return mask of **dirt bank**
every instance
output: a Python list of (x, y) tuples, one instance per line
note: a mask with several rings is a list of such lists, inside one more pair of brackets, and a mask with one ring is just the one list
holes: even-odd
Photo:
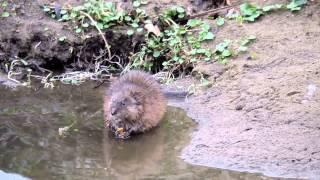
[[(299, 13), (294, 15), (288, 12), (273, 14), (262, 18), (260, 22), (241, 26), (236, 23), (229, 23), (216, 36), (221, 39), (226, 38), (232, 39), (238, 36), (249, 35), (253, 34), (257, 37), (257, 41), (249, 51), (256, 54), (256, 59), (252, 60), (246, 55), (233, 59), (227, 66), (227, 70), (218, 78), (212, 87), (206, 90), (199, 95), (189, 99), (187, 103), (179, 105), (184, 107), (192, 118), (199, 122), (198, 130), (193, 133), (190, 145), (184, 149), (182, 157), (188, 162), (201, 165), (254, 172), (262, 172), (267, 175), (300, 178), (320, 179), (320, 173), (320, 50), (320, 3), (315, 2)], [(216, 64), (206, 64), (197, 68), (216, 77)], [(188, 80), (181, 80), (180, 85), (187, 84)]]

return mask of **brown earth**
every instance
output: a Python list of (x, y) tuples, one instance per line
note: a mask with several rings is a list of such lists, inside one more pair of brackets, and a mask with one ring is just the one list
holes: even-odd
[[(193, 133), (191, 143), (183, 150), (182, 157), (188, 162), (201, 165), (253, 172), (261, 172), (267, 175), (274, 176), (315, 179), (320, 179), (320, 45), (320, 2), (313, 2), (299, 13), (281, 12), (265, 16), (259, 22), (241, 25), (235, 22), (230, 22), (217, 33), (218, 41), (225, 38), (232, 39), (249, 35), (255, 35), (257, 39), (256, 43), (250, 47), (251, 54), (256, 54), (256, 59), (250, 59), (248, 54), (235, 58), (224, 68), (214, 63), (199, 65), (196, 70), (210, 75), (209, 79), (215, 80), (214, 86), (187, 100), (184, 104), (171, 103), (183, 107), (187, 110), (189, 115), (200, 123), (197, 131)], [(183, 79), (177, 85), (182, 85), (190, 84), (190, 80)]]
[[(259, 172), (272, 176), (316, 179), (320, 178), (320, 64), (320, 2), (313, 1), (298, 13), (282, 12), (272, 13), (251, 24), (246, 23), (242, 25), (237, 22), (229, 21), (222, 27), (217, 29), (215, 42), (220, 42), (226, 38), (233, 40), (249, 35), (255, 35), (257, 40), (249, 49), (250, 53), (239, 56), (231, 60), (225, 67), (215, 63), (199, 64), (195, 71), (199, 71), (208, 75), (210, 80), (214, 81), (213, 86), (189, 98), (185, 103), (174, 102), (170, 104), (182, 107), (199, 123), (197, 131), (193, 133), (190, 145), (186, 147), (182, 153), (182, 157), (188, 162), (201, 165), (244, 171)], [(98, 35), (88, 38), (83, 45), (80, 37), (72, 32), (68, 23), (62, 23), (48, 18), (38, 6), (49, 1), (42, 0), (34, 1), (28, 0), (22, 1), (12, 0), (12, 4), (17, 4), (17, 15), (6, 18), (0, 18), (0, 64), (3, 68), (9, 58), (16, 56), (43, 64), (45, 68), (50, 68), (60, 66), (62, 70), (65, 64), (78, 63), (78, 58), (84, 61), (94, 54), (98, 54), (97, 50), (105, 45)], [(124, 56), (131, 50), (132, 41), (119, 34), (107, 37), (112, 47), (112, 51)], [(184, 78), (176, 83), (186, 88), (196, 79)], [(255, 0), (256, 3), (274, 3), (280, 1), (263, 1)], [(62, 36), (67, 36), (66, 42), (62, 43), (57, 40)], [(67, 1), (67, 3), (76, 4), (82, 1)], [(176, 2), (162, 0), (168, 4)]]

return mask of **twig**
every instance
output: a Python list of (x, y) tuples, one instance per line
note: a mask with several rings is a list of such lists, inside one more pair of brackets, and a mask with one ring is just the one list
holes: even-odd
[(187, 19), (191, 19), (207, 15), (213, 13), (219, 12), (223, 10), (227, 10), (237, 6), (241, 5), (241, 3), (237, 3), (239, 4), (236, 4), (229, 6), (222, 7), (208, 10), (209, 11), (206, 11), (193, 15), (188, 16)]
[(88, 17), (90, 20), (95, 26), (99, 33), (103, 39), (103, 40), (105, 43), (106, 48), (107, 48), (109, 59), (112, 57), (111, 54), (110, 47), (107, 40), (106, 39), (104, 35), (100, 29), (97, 25), (97, 22), (88, 14), (82, 11), (80, 11), (80, 13)]

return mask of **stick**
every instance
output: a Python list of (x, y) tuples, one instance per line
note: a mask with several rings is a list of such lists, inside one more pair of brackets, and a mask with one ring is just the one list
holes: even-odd
[(192, 19), (198, 17), (205, 16), (205, 15), (217, 12), (224, 10), (227, 10), (240, 5), (242, 3), (239, 3), (234, 5), (222, 7), (214, 9), (209, 9), (211, 10), (206, 11), (193, 15), (187, 17), (187, 19)]
[(88, 14), (82, 11), (80, 11), (80, 13), (88, 17), (90, 20), (95, 26), (99, 33), (103, 39), (103, 40), (105, 43), (106, 48), (107, 48), (109, 59), (112, 57), (111, 54), (110, 47), (104, 35), (97, 25), (96, 21)]

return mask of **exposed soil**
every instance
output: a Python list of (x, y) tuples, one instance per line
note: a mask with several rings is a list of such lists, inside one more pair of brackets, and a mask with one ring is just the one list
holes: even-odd
[[(70, 68), (74, 70), (87, 70), (92, 69), (92, 63), (96, 57), (101, 55), (101, 51), (105, 45), (100, 35), (94, 32), (87, 33), (85, 37), (83, 34), (76, 34), (73, 29), (74, 25), (70, 22), (59, 22), (45, 14), (41, 8), (42, 5), (51, 3), (53, 1), (43, 0), (36, 1), (28, 0), (21, 1), (17, 0), (11, 0), (7, 8), (10, 13), (10, 17), (0, 19), (0, 68), (5, 69), (6, 64), (11, 60), (17, 57), (21, 58), (37, 66), (51, 70), (66, 71)], [(129, 38), (123, 29), (117, 29), (115, 30), (109, 30), (105, 32), (105, 36), (111, 47), (112, 54), (117, 55), (125, 62), (133, 48), (132, 39), (136, 37)], [(54, 1), (62, 5), (68, 4), (74, 6), (80, 4), (82, 1), (75, 0), (71, 1)], [(59, 38), (65, 36), (66, 40), (62, 42), (59, 41)], [(36, 70), (40, 69), (36, 67), (30, 67)], [(0, 13), (4, 12), (0, 8)]]
[[(263, 17), (260, 22), (242, 25), (229, 22), (217, 35), (219, 41), (225, 38), (232, 39), (251, 34), (257, 36), (257, 41), (250, 49), (251, 53), (256, 53), (256, 59), (252, 60), (247, 54), (231, 60), (225, 69), (214, 63), (200, 65), (196, 70), (210, 75), (210, 79), (215, 80), (214, 85), (193, 98), (189, 98), (188, 102), (179, 106), (184, 106), (192, 118), (199, 122), (198, 130), (193, 134), (191, 144), (183, 150), (183, 158), (190, 163), (208, 166), (247, 171), (262, 172), (267, 175), (274, 176), (301, 178), (320, 179), (320, 173), (320, 71), (320, 2), (314, 2), (299, 13), (295, 14), (288, 12), (277, 13)], [(181, 80), (180, 84), (190, 84), (190, 80)]]
[[(258, 39), (249, 49), (250, 53), (239, 56), (231, 60), (226, 67), (213, 63), (202, 63), (194, 71), (200, 71), (208, 75), (210, 80), (215, 81), (213, 86), (188, 99), (185, 103), (171, 103), (187, 110), (188, 114), (199, 123), (198, 129), (193, 134), (191, 144), (184, 149), (182, 156), (188, 162), (201, 165), (252, 172), (261, 172), (267, 175), (299, 178), (320, 179), (320, 37), (320, 2), (313, 1), (298, 13), (282, 12), (273, 13), (263, 17), (257, 22), (250, 24), (246, 23), (241, 25), (237, 22), (228, 21), (225, 25), (216, 32), (216, 42), (220, 42), (226, 38), (233, 40), (249, 35), (255, 35)], [(57, 68), (64, 69), (66, 64), (74, 64), (92, 59), (104, 45), (99, 35), (94, 35), (82, 44), (81, 38), (74, 34), (67, 23), (58, 22), (47, 17), (40, 8), (34, 8), (49, 1), (42, 0), (34, 1), (29, 0), (21, 1), (11, 1), (21, 6), (16, 10), (17, 15), (9, 18), (0, 18), (0, 62), (2, 68), (9, 58), (16, 56), (36, 62), (46, 68)], [(120, 33), (113, 34), (109, 32), (105, 34), (112, 47), (112, 52), (126, 58), (132, 47), (132, 40)], [(190, 78), (184, 78), (176, 84), (186, 87), (196, 80)], [(67, 42), (61, 43), (56, 39), (61, 36), (67, 36)], [(255, 0), (256, 3), (274, 3), (279, 1), (261, 1)], [(69, 0), (70, 5), (82, 2)], [(79, 63), (78, 67), (87, 68)], [(253, 60), (249, 54), (255, 54)], [(165, 5), (173, 3), (168, 1)]]

